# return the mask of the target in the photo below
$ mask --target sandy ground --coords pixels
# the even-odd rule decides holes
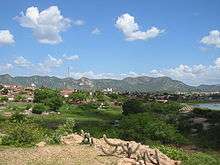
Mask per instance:
[[[36,148],[0,148],[0,165],[55,165],[107,165],[111,165],[115,164],[117,158],[115,157],[109,157],[103,156],[96,152],[96,150],[92,147],[84,145],[50,145],[52,146],[48,146]]]

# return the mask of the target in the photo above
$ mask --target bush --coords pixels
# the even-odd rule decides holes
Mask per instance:
[[[55,96],[46,100],[48,101],[44,104],[47,105],[49,108],[49,110],[54,111],[58,111],[58,110],[63,104],[63,99],[59,96]]]
[[[34,102],[37,103],[42,103],[47,106],[48,106],[49,110],[53,111],[57,111],[63,104],[63,99],[61,95],[60,96],[59,91],[45,88],[43,88],[35,90],[34,95]]]
[[[54,144],[59,143],[60,143],[60,138],[65,135],[67,135],[74,132],[75,130],[75,120],[74,120],[70,118],[68,119],[67,119],[65,123],[57,128],[53,134],[52,135],[50,141],[50,143]]]
[[[160,141],[162,144],[171,143],[179,144],[187,142],[186,141],[186,139],[179,133],[178,132],[174,126],[170,124],[168,124],[162,119],[153,116],[152,114],[148,113],[141,113],[143,114],[139,114],[124,116],[122,119],[120,123],[121,134],[121,138],[128,140],[134,140],[138,141],[143,142],[147,141],[148,139],[156,141]]]
[[[2,138],[2,144],[5,145],[12,145],[17,147],[28,146],[32,146],[37,143],[43,140],[45,136],[44,131],[43,129],[38,126],[39,125],[28,123],[30,124],[24,123],[26,124],[21,123],[17,123],[12,125],[6,134],[7,135]]]
[[[140,113],[143,113],[145,111],[144,106],[144,105],[141,101],[134,99],[130,99],[132,100],[127,100],[122,106],[122,110],[123,110],[122,114],[125,115]]]
[[[186,153],[181,149],[179,149],[172,147],[161,145],[156,146],[157,150],[158,149],[163,153],[172,159],[177,160],[179,160],[184,161],[189,159],[189,155]]]
[[[16,113],[14,114],[10,117],[9,121],[13,123],[23,123],[27,121],[27,119],[25,115],[23,114]]]
[[[8,97],[4,96],[0,96],[0,102],[7,102],[8,101]]]
[[[74,102],[73,103],[81,102],[85,101],[90,97],[88,92],[83,91],[79,91],[79,92],[72,93],[68,99],[68,102],[70,103]]]
[[[37,103],[39,104],[35,104],[32,110],[32,113],[38,114],[42,114],[43,112],[47,111],[48,108],[43,104],[41,103]]]
[[[155,113],[164,114],[168,114],[177,113],[180,111],[178,110],[182,108],[181,104],[173,102],[164,103],[152,102],[153,103],[149,103],[145,104],[147,112],[148,111],[150,111]]]
[[[190,157],[186,160],[184,160],[182,164],[185,165],[219,165],[220,163],[219,159],[217,159],[210,155],[204,153],[198,152],[200,153],[195,153],[189,156]]]
[[[25,96],[21,95],[17,95],[16,97],[15,95],[15,100],[16,102],[23,101],[25,100]]]

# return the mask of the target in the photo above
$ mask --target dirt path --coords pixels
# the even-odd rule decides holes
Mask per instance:
[[[0,148],[0,165],[43,165],[41,164],[48,165],[64,165],[62,164],[69,165],[111,165],[115,163],[117,161],[115,157],[107,157],[99,155],[93,147],[82,145],[50,145],[52,146],[48,146],[37,148]]]

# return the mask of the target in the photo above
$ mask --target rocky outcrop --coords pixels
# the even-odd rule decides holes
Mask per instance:
[[[117,165],[178,165],[182,162],[174,160],[173,160],[158,150],[156,149],[151,148],[147,145],[143,145],[134,141],[125,141],[118,139],[108,139],[105,135],[103,138],[99,139],[93,138],[93,146],[97,151],[100,155],[115,156],[119,159],[117,163]],[[82,144],[84,137],[76,133],[62,137],[61,140],[62,144],[69,145],[77,145]]]

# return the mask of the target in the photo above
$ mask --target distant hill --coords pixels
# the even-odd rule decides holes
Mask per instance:
[[[13,77],[7,74],[3,75],[0,75],[0,83],[5,84],[13,84],[25,86],[29,86],[33,83],[38,87],[45,86],[43,87],[58,88],[71,88],[91,90],[100,90],[108,88],[112,88],[118,91],[131,91],[154,92],[158,91],[161,92],[176,92],[199,91],[220,91],[220,85],[201,85],[197,87],[187,85],[180,81],[174,80],[168,77],[155,77],[157,78],[144,76],[138,77],[128,77],[121,80],[109,79],[90,79],[83,77],[79,79],[67,78],[63,78],[63,79],[55,77],[46,76],[42,76],[18,77]]]

